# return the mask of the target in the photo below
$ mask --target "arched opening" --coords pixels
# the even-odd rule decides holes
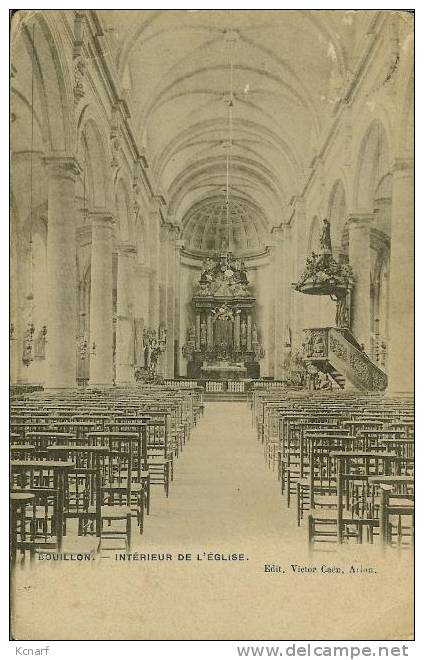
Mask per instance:
[[[378,184],[389,171],[390,165],[388,141],[385,128],[380,120],[374,120],[370,125],[364,136],[359,151],[357,163],[357,170],[355,188],[355,198],[356,208],[365,210],[372,209],[376,190]]]

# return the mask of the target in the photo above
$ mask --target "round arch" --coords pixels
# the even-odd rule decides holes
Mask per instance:
[[[78,144],[81,144],[82,149],[82,153],[77,153],[79,158],[83,157],[84,161],[81,164],[86,172],[86,192],[89,204],[94,209],[107,209],[110,205],[110,196],[111,182],[106,163],[110,162],[110,156],[107,145],[107,140],[101,124],[93,115],[88,105],[85,110],[81,115],[78,130]]]
[[[375,119],[370,124],[361,142],[357,158],[357,163],[354,188],[354,203],[357,209],[370,209],[373,205],[375,192],[378,184],[384,176],[390,169],[390,158],[389,143],[385,127],[380,119]]]

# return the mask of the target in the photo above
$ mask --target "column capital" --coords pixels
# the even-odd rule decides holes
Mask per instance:
[[[273,239],[278,242],[284,239],[284,230],[283,228],[280,224],[279,226],[275,226],[271,228],[270,233]]]
[[[136,245],[130,242],[120,242],[117,247],[118,255],[131,255],[136,254]]]
[[[282,224],[277,226],[272,227],[271,231],[271,235],[274,241],[274,245],[280,245],[289,239],[291,235],[291,227],[286,224]]]
[[[391,170],[393,174],[400,172],[404,172],[409,174],[413,174],[414,164],[414,159],[411,157],[399,157],[394,159]]]
[[[91,221],[92,226],[96,226],[100,227],[111,228],[111,230],[116,222],[114,218],[113,213],[107,210],[91,210],[89,213],[89,217]]]
[[[51,153],[44,157],[44,164],[47,169],[50,176],[66,178],[71,178],[74,180],[82,173],[82,169],[76,158],[73,156],[61,154],[55,154]]]
[[[90,225],[85,225],[78,227],[76,231],[76,237],[79,245],[82,245],[90,243],[92,234],[91,227]]]
[[[173,223],[172,222],[169,226],[169,233],[171,237],[175,240],[177,240],[177,239],[180,234],[180,227],[177,225]]]
[[[365,212],[355,212],[350,214],[348,218],[348,222],[349,230],[353,229],[366,228],[370,228],[370,225],[374,218],[374,213],[369,211]]]

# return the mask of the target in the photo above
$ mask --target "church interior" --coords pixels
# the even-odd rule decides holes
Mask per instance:
[[[414,525],[413,310],[414,306],[413,19],[404,11],[346,10],[68,10],[20,11],[13,17],[11,51],[11,294],[10,357],[11,555],[13,567],[39,566],[41,553],[89,553],[90,557],[149,552],[190,542],[241,540],[260,535],[276,547],[294,542],[312,552],[344,546],[407,554],[412,550]]]

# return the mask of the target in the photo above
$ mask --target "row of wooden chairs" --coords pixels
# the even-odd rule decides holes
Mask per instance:
[[[301,526],[308,512],[308,538],[311,546],[329,542],[373,542],[378,535],[382,545],[411,546],[414,529],[414,424],[413,401],[409,398],[387,398],[380,395],[349,392],[330,394],[283,391],[268,391],[264,389],[253,391],[250,400],[253,421],[269,468],[277,471],[281,491],[288,508],[295,500],[297,524]]]
[[[167,498],[174,475],[174,464],[189,438],[191,430],[204,409],[198,390],[179,390],[163,387],[140,387],[129,390],[74,391],[59,394],[35,393],[12,400],[10,441],[11,465],[11,555],[12,563],[47,549],[54,549],[59,552],[72,550],[96,552],[109,549],[120,542],[130,550],[134,520],[140,534],[144,532],[144,517],[150,513],[152,485],[161,484]]]

